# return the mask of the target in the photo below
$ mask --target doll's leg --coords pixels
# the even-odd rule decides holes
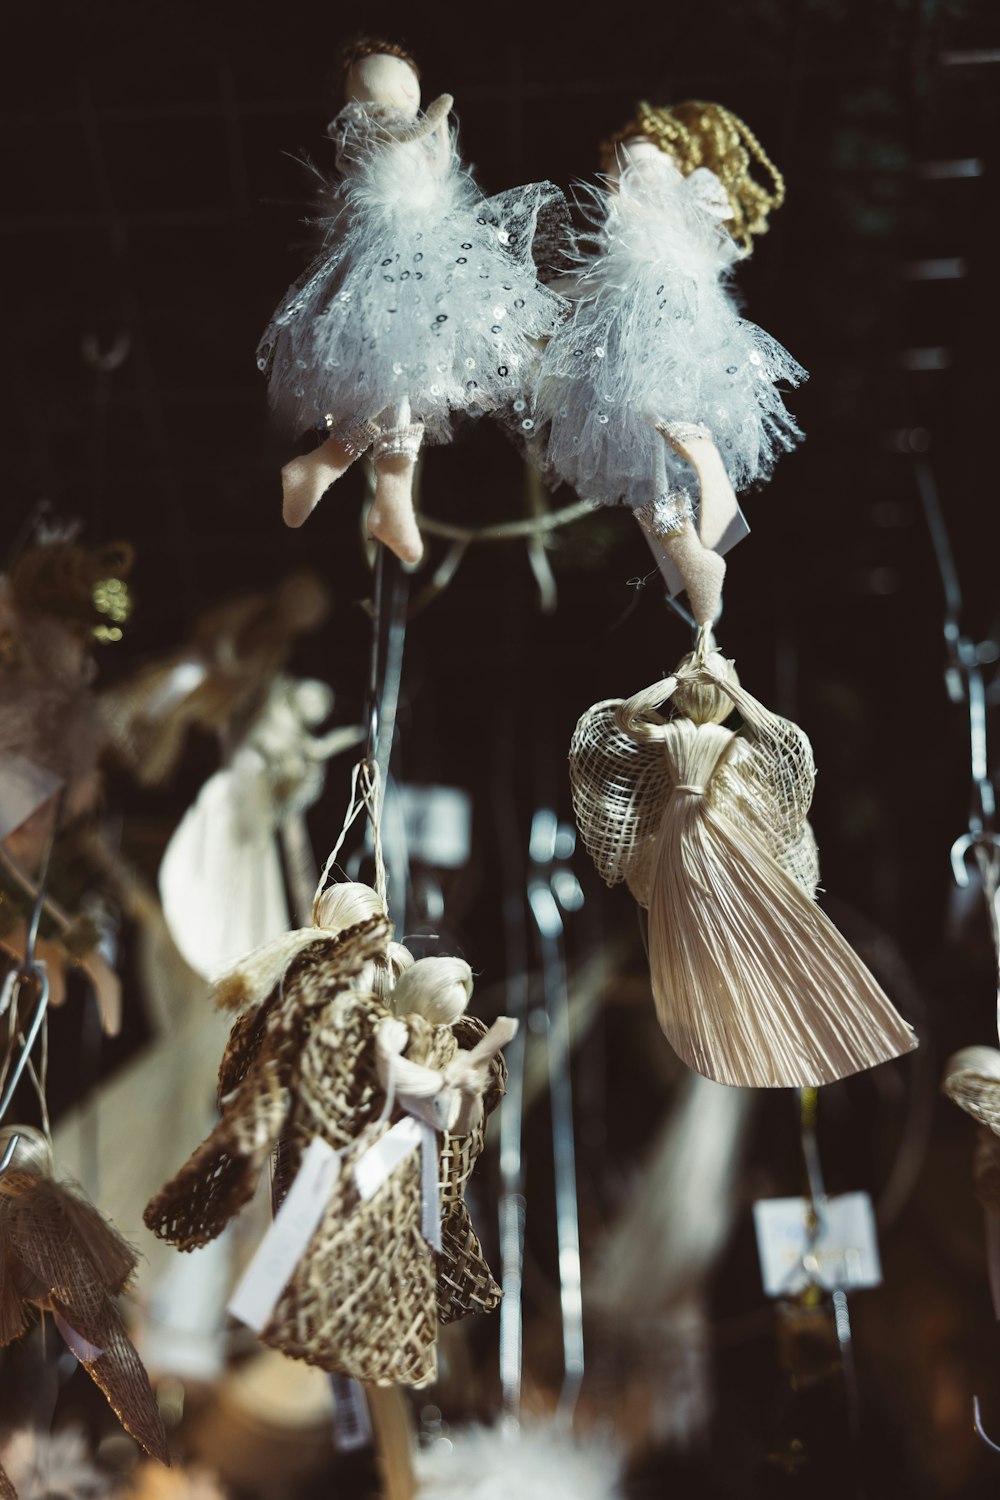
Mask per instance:
[[[675,452],[693,468],[697,477],[700,493],[697,530],[699,538],[706,548],[717,548],[737,512],[737,499],[720,453],[708,429],[696,424],[678,422],[657,424],[657,429]]]
[[[289,527],[297,528],[302,525],[319,502],[325,492],[371,444],[377,433],[373,424],[364,421],[342,438],[330,437],[311,452],[294,459],[282,469],[283,499],[283,519]]]
[[[393,411],[390,426],[384,427],[374,444],[373,457],[376,480],[375,493],[368,520],[368,528],[372,536],[383,542],[404,562],[417,563],[423,555],[423,542],[415,519],[412,490],[415,466],[424,432],[423,424],[409,422],[409,403],[405,402]]]
[[[662,537],[662,543],[681,575],[695,622],[700,626],[712,626],[719,612],[726,567],[724,558],[702,544],[689,520],[681,530]]]

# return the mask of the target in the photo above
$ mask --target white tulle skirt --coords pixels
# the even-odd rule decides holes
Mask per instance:
[[[369,141],[353,160],[336,190],[324,250],[276,311],[258,349],[258,365],[268,373],[271,404],[295,432],[330,420],[331,429],[346,431],[408,400],[413,420],[424,422],[428,441],[446,440],[451,413],[492,411],[508,403],[529,383],[538,340],[547,337],[564,311],[564,300],[538,283],[531,249],[539,217],[555,213],[563,200],[552,184],[534,184],[486,201],[460,164],[453,142],[443,161],[422,141],[402,145]]]
[[[662,166],[647,161],[624,172],[617,192],[593,191],[605,221],[596,253],[583,253],[572,313],[550,341],[540,363],[533,413],[538,429],[546,435],[545,460],[550,472],[572,485],[582,497],[606,504],[622,502],[636,508],[695,490],[694,473],[656,430],[657,423],[694,423],[710,430],[737,492],[767,477],[779,452],[790,449],[802,435],[784,405],[778,382],[795,386],[806,372],[773,337],[740,316],[726,280],[740,251],[686,180],[665,157]]]

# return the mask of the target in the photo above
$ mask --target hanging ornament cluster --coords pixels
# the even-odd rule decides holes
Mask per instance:
[[[460,960],[413,959],[394,941],[381,898],[369,887],[349,883],[328,888],[315,902],[314,924],[256,953],[216,988],[218,1002],[241,1009],[219,1070],[219,1126],[146,1209],[146,1222],[153,1231],[186,1251],[211,1241],[251,1197],[263,1167],[279,1145],[291,1181],[315,1139],[327,1143],[339,1162],[319,1223],[285,1285],[274,1287],[273,1310],[260,1331],[266,1344],[334,1372],[377,1383],[424,1384],[434,1377],[437,1325],[497,1304],[499,1296],[467,1214],[462,1192],[484,1144],[485,1119],[502,1096],[504,1072],[498,1052],[516,1028],[503,1018],[490,1029],[464,1012],[473,986],[468,966]]]

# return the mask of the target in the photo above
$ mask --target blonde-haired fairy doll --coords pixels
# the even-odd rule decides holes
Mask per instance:
[[[709,624],[717,613],[725,564],[714,551],[735,511],[735,493],[768,476],[779,451],[791,448],[801,435],[783,402],[777,383],[797,384],[806,373],[778,342],[740,315],[729,286],[731,273],[784,195],[783,180],[748,127],[721,105],[690,101],[665,110],[640,103],[634,119],[605,146],[606,188],[590,188],[598,229],[580,238],[573,312],[550,340],[539,365],[534,411],[545,467],[597,504],[627,503],[645,529],[660,539],[682,576],[698,624]],[[765,187],[753,177],[754,166],[765,170],[771,181]]]

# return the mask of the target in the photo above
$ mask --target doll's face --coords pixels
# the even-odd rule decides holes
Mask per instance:
[[[386,54],[377,54],[362,59],[352,66],[347,75],[345,92],[347,100],[383,105],[395,108],[408,117],[415,117],[420,107],[420,89],[417,77],[410,65],[401,58]]]
[[[660,163],[665,160],[673,163],[671,157],[662,151],[660,147],[648,138],[641,136],[635,136],[619,143],[616,149],[616,159],[614,167],[607,174],[612,181],[616,181],[627,167],[653,161]]]

